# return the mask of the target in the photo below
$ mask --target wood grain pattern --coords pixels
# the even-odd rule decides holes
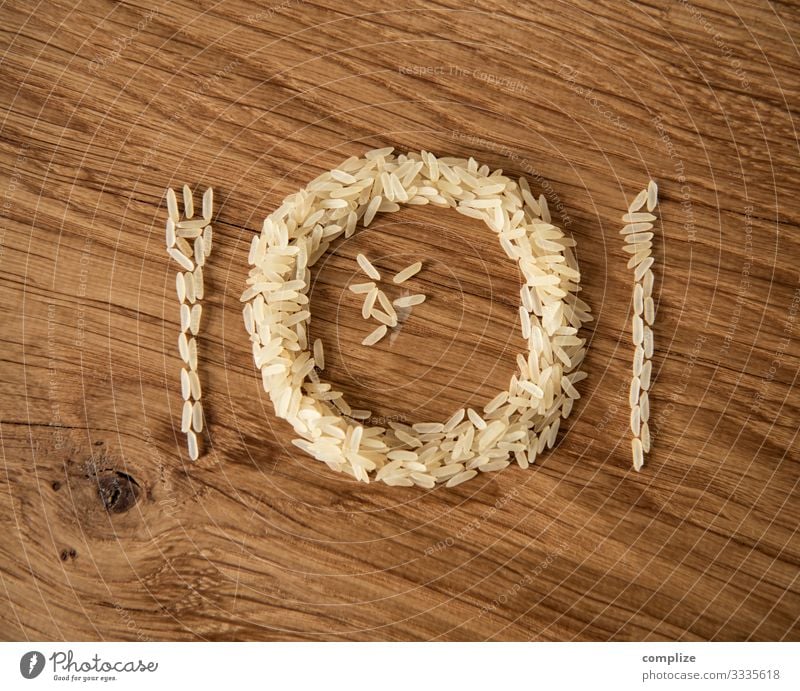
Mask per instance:
[[[56,0],[35,10],[20,1],[4,5],[0,155],[3,225],[0,235],[0,450],[0,582],[0,634],[5,639],[332,640],[767,640],[800,638],[798,416],[800,205],[797,198],[798,4],[707,0],[671,3],[557,2],[544,11],[525,3],[443,0],[391,9],[369,1],[144,3]],[[249,239],[284,196],[349,155],[385,145],[468,157],[529,177],[577,241],[586,299],[594,309],[583,394],[556,448],[527,472],[512,468],[452,490],[422,491],[358,485],[295,453],[288,426],[274,417],[252,364],[239,312]],[[514,370],[518,276],[483,227],[451,212],[411,208],[336,246],[314,277],[313,325],[327,346],[330,376],[357,406],[406,420],[441,419],[466,402],[485,403]],[[191,464],[181,441],[174,272],[163,251],[164,188],[185,182],[215,186],[218,210],[214,253],[208,266],[202,356],[209,453]],[[630,470],[626,388],[632,351],[628,329],[631,282],[617,232],[623,207],[650,176],[660,182],[653,453],[641,475]],[[346,285],[360,250],[390,271],[422,258],[426,268],[410,282],[430,296],[396,336],[369,350],[358,344],[368,330]]]

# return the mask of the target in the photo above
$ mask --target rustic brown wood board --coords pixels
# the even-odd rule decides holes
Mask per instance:
[[[144,3],[58,0],[34,6],[18,1],[3,5],[0,278],[1,332],[0,633],[4,639],[333,640],[800,640],[798,393],[800,274],[798,177],[799,3],[750,1],[512,3],[412,2],[397,6],[364,1]],[[559,445],[525,472],[514,466],[451,489],[427,491],[355,483],[297,451],[288,425],[275,417],[252,361],[240,314],[249,240],[285,196],[350,155],[386,146],[465,156],[528,178],[578,245],[584,297],[594,309],[581,399],[562,428]],[[410,422],[445,418],[462,404],[482,405],[507,384],[523,342],[518,334],[518,274],[488,229],[451,211],[415,207],[388,216],[333,248],[313,276],[313,329],[326,344],[329,375],[355,406]],[[180,429],[178,318],[173,266],[164,251],[165,187],[187,183],[216,192],[215,246],[209,263],[200,351],[208,429],[205,455],[190,463]],[[625,206],[651,176],[659,182],[652,452],[641,474],[631,470],[627,393],[632,349],[629,326],[632,279],[618,232]],[[425,269],[408,284],[430,296],[396,336],[368,349],[357,297],[345,290],[361,250],[389,273],[421,258]]]

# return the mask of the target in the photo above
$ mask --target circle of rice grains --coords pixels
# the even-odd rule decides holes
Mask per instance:
[[[513,462],[526,468],[538,454],[554,445],[562,417],[566,418],[579,394],[574,385],[587,375],[579,370],[585,354],[585,340],[578,335],[582,325],[592,319],[588,305],[578,297],[580,277],[571,239],[551,221],[543,196],[535,200],[524,177],[516,180],[478,164],[474,159],[438,158],[426,151],[395,155],[390,147],[367,152],[362,158],[352,157],[290,196],[264,221],[261,236],[254,238],[249,257],[251,267],[244,293],[244,321],[252,346],[255,363],[277,415],[294,426],[296,446],[331,469],[364,482],[377,479],[391,486],[432,488],[440,483],[452,487],[487,472],[500,470]],[[509,389],[498,394],[480,411],[456,414],[443,422],[427,421],[411,425],[391,421],[387,427],[370,426],[322,377],[313,350],[308,350],[311,316],[308,301],[311,270],[338,236],[350,237],[357,225],[368,225],[376,213],[394,212],[405,204],[450,207],[463,214],[484,221],[524,276],[522,325],[529,350],[517,359],[519,370],[511,379]]]

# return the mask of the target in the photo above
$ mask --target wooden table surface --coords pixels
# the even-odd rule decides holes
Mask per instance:
[[[0,633],[5,639],[202,640],[800,640],[800,520],[797,374],[800,361],[800,204],[798,192],[798,2],[557,2],[548,8],[513,2],[410,2],[401,8],[369,1],[112,2],[108,0],[30,4],[17,0],[3,5],[0,162],[3,220],[0,236],[0,522]],[[592,307],[586,382],[556,447],[525,472],[515,466],[450,490],[425,491],[354,483],[298,452],[287,424],[275,418],[252,361],[240,314],[249,240],[285,196],[350,155],[384,145],[474,158],[528,178],[577,242],[585,297]],[[355,406],[409,422],[443,418],[465,403],[483,404],[505,385],[522,342],[516,334],[518,275],[486,228],[450,211],[414,208],[390,216],[333,249],[314,276],[313,324],[328,350],[328,374]],[[165,187],[185,183],[216,188],[216,242],[206,273],[205,323],[200,345],[208,429],[205,455],[192,464],[181,438],[174,269],[164,252]],[[631,277],[618,233],[624,206],[651,176],[660,183],[653,450],[642,473],[631,471],[627,394],[632,349],[629,332]],[[369,350],[358,343],[368,331],[355,296],[345,290],[361,250],[389,271],[421,258],[426,266],[413,284],[431,297],[394,337]]]

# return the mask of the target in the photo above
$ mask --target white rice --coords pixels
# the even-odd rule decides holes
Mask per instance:
[[[634,315],[632,322],[632,336],[634,345],[641,345],[643,338],[643,330],[644,326],[642,318],[638,315]]]
[[[477,430],[481,430],[486,428],[487,424],[483,419],[476,411],[470,408],[466,411],[469,419]]]
[[[397,308],[405,308],[415,306],[421,304],[426,300],[426,296],[422,294],[416,294],[395,299],[392,304]]]
[[[642,391],[639,401],[640,412],[641,420],[646,423],[649,419],[649,395],[647,391]]]
[[[657,218],[651,213],[657,205],[657,184],[651,180],[645,189],[639,192],[622,218],[625,225],[621,231],[625,239],[625,251],[633,255],[628,263],[628,269],[634,269],[632,339],[635,346],[629,400],[631,408],[630,425],[633,436],[632,443],[633,468],[638,471],[643,467],[645,454],[650,451],[650,435],[648,423],[650,408],[648,391],[651,385],[653,342],[652,325],[655,319],[655,304],[652,295],[654,276],[652,269],[655,260],[651,255],[654,235],[652,222]],[[646,202],[647,212],[638,212]]]
[[[180,218],[175,190],[169,188],[166,195],[168,212],[166,243],[168,254],[186,271],[176,273],[176,290],[180,305],[180,334],[178,340],[180,358],[189,366],[181,369],[181,393],[184,402],[181,419],[181,430],[186,436],[189,455],[192,460],[199,458],[199,443],[197,435],[203,431],[204,419],[201,400],[202,392],[198,372],[198,356],[196,336],[200,333],[202,306],[198,301],[203,299],[204,293],[203,265],[211,250],[212,228],[209,222],[213,214],[213,189],[208,187],[202,197],[202,219],[192,219],[195,213],[193,196],[189,187],[184,185],[182,189],[184,217]],[[193,238],[193,246],[186,240]]]
[[[640,471],[644,463],[644,453],[641,439],[637,437],[632,437],[632,450],[633,466],[636,471]]]
[[[184,367],[181,371],[181,383],[182,397],[185,402],[190,398],[191,392],[189,374],[187,370]]]
[[[392,303],[383,291],[379,290],[377,295],[379,303],[386,313],[393,319],[397,319],[397,314]]]
[[[649,248],[642,249],[637,247],[637,251],[631,258],[628,263],[627,268],[635,268],[647,259],[650,255]]]
[[[203,426],[204,420],[202,402],[198,400],[193,404],[192,411],[192,428],[197,433],[201,433],[203,430]]]
[[[628,234],[624,237],[626,244],[632,244],[641,247],[647,246],[644,243],[650,244],[649,242],[654,236],[654,232],[640,232],[642,231]]]
[[[653,341],[653,334],[652,330],[649,326],[645,326],[644,331],[643,338],[643,342],[644,358],[651,358],[653,355],[654,342]]]
[[[634,377],[638,377],[640,375],[643,364],[644,363],[645,351],[644,347],[640,345],[636,347],[634,354],[633,367],[633,373]],[[630,404],[633,405],[634,403]]]
[[[186,219],[192,219],[194,213],[193,196],[191,191],[188,185],[183,185],[182,192],[183,192],[184,210],[184,215]]]
[[[369,346],[373,345],[382,339],[386,334],[388,329],[386,325],[381,325],[373,331],[366,337],[362,341],[362,345]]]
[[[640,375],[641,386],[644,391],[649,391],[651,383],[652,362],[651,360],[647,360],[642,367],[642,371]]]
[[[359,253],[357,256],[357,262],[367,276],[371,278],[376,281],[379,281],[381,277],[379,272],[375,268],[365,255]]]
[[[658,190],[657,185],[653,180],[650,180],[648,184],[646,193],[647,195],[647,208],[648,212],[653,211],[657,203],[657,194]]]
[[[652,295],[652,291],[654,282],[654,275],[652,271],[648,271],[644,276],[642,283],[644,294],[644,296],[648,297]]]
[[[648,325],[652,325],[654,321],[655,317],[655,309],[654,302],[652,297],[648,296],[644,301],[644,307],[643,312],[645,321]]]
[[[640,434],[640,440],[642,445],[642,449],[643,453],[642,456],[650,451],[651,440],[650,436],[649,425],[647,422],[643,422],[641,427]],[[642,461],[643,464],[643,458]]]
[[[210,221],[212,216],[213,210],[213,188],[210,187],[206,189],[203,195],[202,202],[202,214],[205,221]]]
[[[349,286],[349,290],[357,294],[362,294],[370,292],[376,288],[376,284],[373,282],[367,282],[363,283],[353,284]]]
[[[380,291],[376,286],[366,294],[362,307],[361,313],[364,319],[369,319],[372,313],[375,303]]]
[[[197,371],[198,362],[197,347],[197,340],[193,337],[188,340],[188,346],[189,358],[188,362],[191,370]]]
[[[468,480],[474,478],[478,474],[476,470],[466,470],[455,475],[446,482],[446,487],[451,488],[459,485]]]
[[[194,268],[194,264],[192,260],[178,249],[173,247],[172,247],[167,250],[170,257],[177,261],[179,265],[183,268],[188,271],[192,271]]]
[[[393,281],[396,284],[401,284],[416,274],[422,269],[422,262],[416,262],[403,269],[394,276]]]
[[[640,399],[641,391],[641,382],[638,374],[635,373],[631,381],[629,392],[629,403],[632,408],[638,405]]]
[[[371,199],[368,205],[363,219],[364,227],[368,227],[374,218],[379,209],[382,202],[381,196],[377,196]]]
[[[193,335],[198,335],[202,313],[202,304],[194,304],[191,309],[189,319],[189,328]],[[188,306],[184,305],[181,307],[187,307],[188,312]]]
[[[188,341],[185,332],[181,332],[178,339],[179,353],[181,358],[184,362],[188,363],[189,358],[189,354]]]
[[[187,257],[191,258],[193,250],[192,245],[188,242],[186,238],[181,237],[177,237],[175,243],[174,249]]]
[[[641,284],[637,283],[634,286],[633,302],[634,312],[637,315],[641,315],[643,311],[644,307],[643,288]]]
[[[192,420],[192,413],[193,407],[191,401],[187,400],[184,403],[182,412],[181,431],[186,434],[191,428]]]
[[[319,338],[314,341],[313,348],[313,355],[316,365],[320,370],[324,370],[325,366],[324,351],[322,342]]]
[[[194,244],[194,257],[197,264],[200,267],[204,266],[207,256],[205,252],[204,243],[202,236],[198,235],[195,239]]]
[[[194,303],[196,300],[196,294],[194,276],[192,272],[187,272],[184,276],[184,282],[185,288],[186,298],[190,303]]]
[[[449,432],[453,430],[464,418],[466,412],[464,408],[461,408],[452,415],[444,425],[442,431]]]
[[[622,219],[624,223],[628,223],[649,222],[656,220],[656,216],[652,214],[648,213],[628,213],[623,215]]]
[[[198,266],[193,273],[195,292],[195,296],[197,300],[202,300],[204,297],[204,276],[203,272],[202,267]]]
[[[377,309],[372,309],[370,316],[380,323],[385,325],[390,328],[395,327],[398,323],[397,317],[393,317]]]
[[[190,370],[188,374],[190,385],[190,389],[192,398],[196,401],[202,397],[202,393],[198,375],[196,371]]]
[[[654,263],[654,257],[649,257],[636,266],[636,269],[634,275],[634,280],[638,281],[642,280],[645,274],[650,270]]]
[[[439,483],[454,487],[481,474],[500,471],[511,463],[528,468],[540,452],[556,443],[562,417],[567,417],[580,394],[575,385],[585,377],[579,368],[584,358],[585,340],[577,335],[582,325],[591,319],[589,308],[578,296],[580,277],[572,247],[575,243],[553,224],[545,197],[534,198],[526,181],[516,181],[471,159],[439,158],[428,152],[397,154],[386,148],[348,159],[315,179],[305,189],[288,197],[264,222],[260,236],[253,239],[249,260],[251,268],[243,294],[245,326],[253,347],[254,360],[277,415],[289,421],[297,433],[296,446],[332,470],[345,473],[359,481],[379,480],[393,487],[432,487]],[[451,208],[486,222],[522,273],[523,326],[529,349],[517,359],[519,367],[507,390],[498,393],[481,414],[472,409],[459,409],[445,421],[368,427],[371,411],[352,410],[341,392],[322,380],[313,364],[325,363],[316,341],[308,351],[311,313],[308,304],[311,269],[338,235],[352,236],[357,225],[367,227],[378,213],[394,212],[404,204],[430,204]],[[361,343],[374,346],[399,321],[397,309],[406,310],[425,301],[423,293],[390,297],[379,287],[380,273],[362,253],[355,258],[371,282],[350,285],[351,292],[364,295],[361,315],[380,323]],[[392,283],[400,285],[421,270],[417,261],[393,276]],[[648,249],[638,237],[634,239],[635,254]]]
[[[178,222],[177,227],[179,231],[178,234],[180,237],[195,238],[201,233],[203,227],[206,223],[206,221],[202,219],[195,219],[193,220],[184,220]]]
[[[179,213],[177,199],[173,188],[168,188],[166,199],[169,218],[174,224],[177,224],[179,220]]]
[[[185,332],[190,329],[191,319],[191,311],[189,306],[185,304],[181,304],[180,308],[180,312],[181,332]]]
[[[437,434],[444,431],[444,424],[440,423],[424,422],[422,423],[417,423],[412,426],[413,430],[421,434]]]
[[[199,448],[197,436],[194,432],[190,430],[187,434],[187,447],[189,455],[191,460],[197,460],[199,457]]]
[[[637,404],[632,408],[630,418],[630,425],[632,432],[635,437],[639,437],[640,433],[640,425],[641,421],[640,414],[640,406]]]
[[[628,213],[633,213],[639,211],[644,205],[648,197],[648,193],[646,189],[639,192],[632,202],[628,208]]]
[[[181,304],[185,302],[186,298],[186,290],[183,272],[177,272],[176,277],[176,290],[178,297],[178,299]]]

